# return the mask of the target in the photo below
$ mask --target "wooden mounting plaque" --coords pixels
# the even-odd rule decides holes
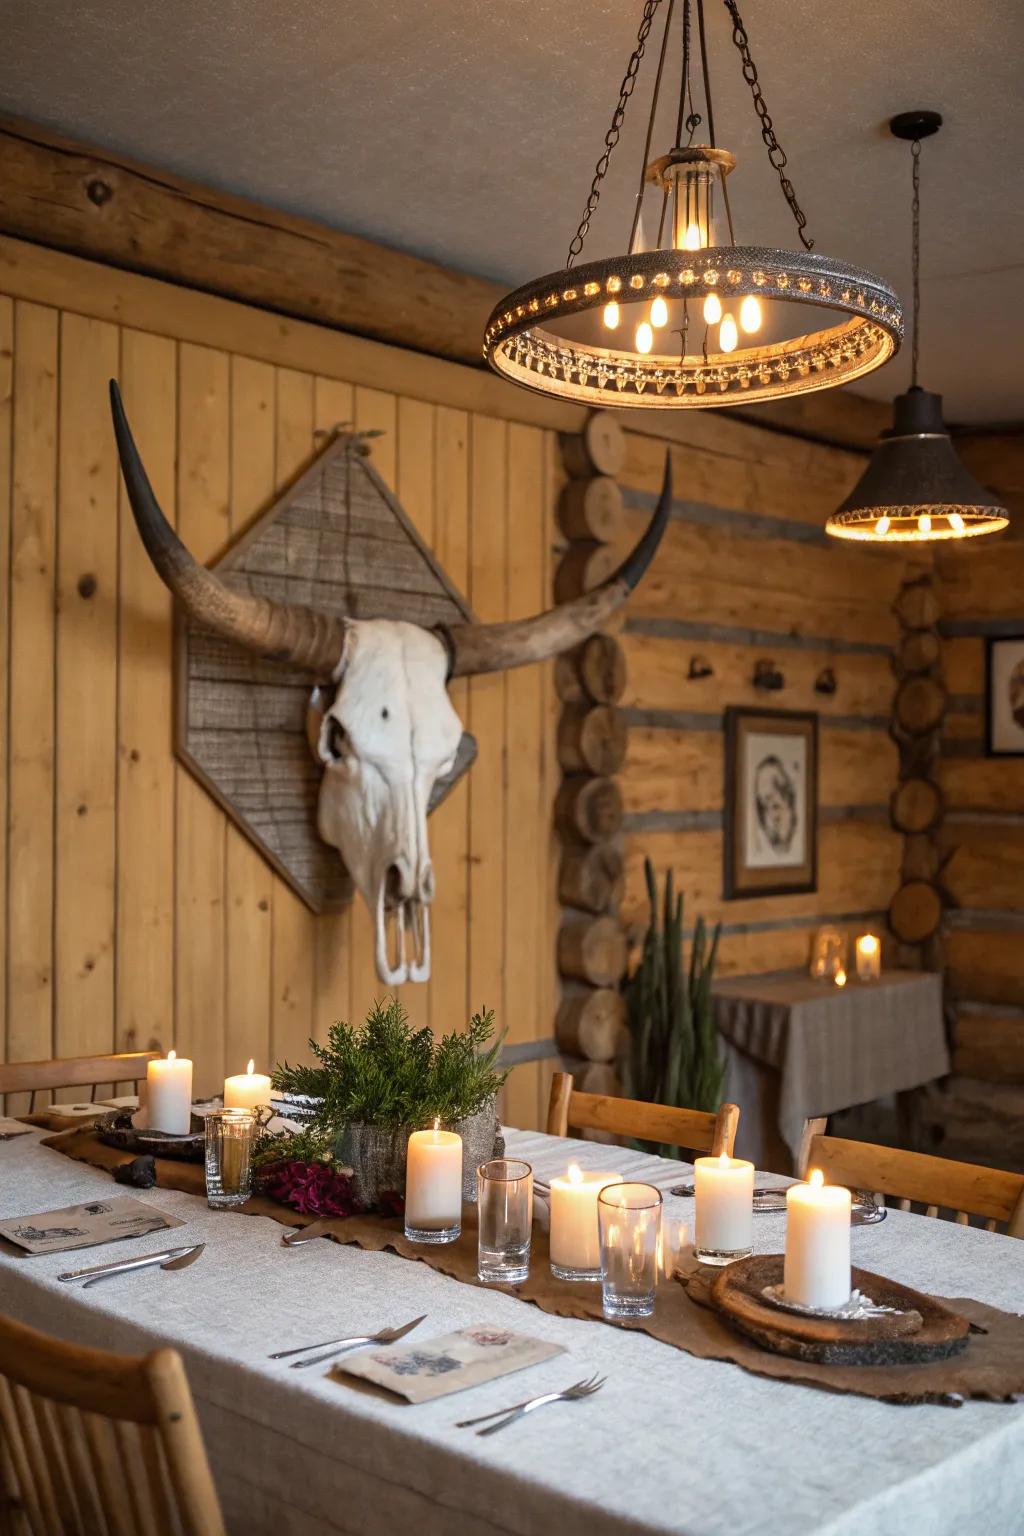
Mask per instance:
[[[339,909],[351,896],[351,883],[338,851],[321,841],[315,819],[322,767],[312,758],[304,723],[313,686],[330,681],[261,658],[213,634],[179,613],[177,629],[175,746],[178,756],[270,863],[315,913]],[[335,437],[211,567],[228,585],[282,602],[298,603],[355,619],[394,618],[429,626],[473,620],[473,615],[366,456],[363,438],[344,432]],[[476,742],[465,732],[453,772],[435,785],[429,809],[438,805],[476,757]]]

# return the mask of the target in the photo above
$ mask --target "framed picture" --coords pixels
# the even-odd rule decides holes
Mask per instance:
[[[988,637],[986,650],[986,751],[988,756],[1024,756],[1024,634],[1008,637]]]
[[[724,895],[727,899],[814,891],[817,877],[817,714],[732,707],[725,711],[726,762]]]

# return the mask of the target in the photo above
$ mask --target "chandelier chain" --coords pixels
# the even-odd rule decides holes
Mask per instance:
[[[604,141],[605,148],[597,163],[586,205],[576,233],[570,244],[566,264],[567,269],[571,267],[576,257],[581,253],[584,241],[589,230],[591,219],[599,203],[601,184],[607,172],[612,154],[619,140],[626,109],[636,83],[637,76],[653,21],[662,0],[645,0],[643,15],[637,36],[637,44],[630,58],[620,89],[618,101]]]
[[[917,387],[918,377],[920,301],[920,167],[921,141],[915,139],[912,144],[912,259],[913,311],[912,330],[911,379],[912,387]]]
[[[741,56],[743,76],[750,88],[756,113],[760,121],[762,139],[769,151],[769,160],[778,175],[781,188],[794,217],[802,243],[807,250],[813,249],[814,241],[805,234],[807,219],[800,206],[791,181],[785,172],[788,159],[778,140],[759,82],[757,69],[750,52],[748,36],[735,0],[723,0],[733,22],[733,41]]]

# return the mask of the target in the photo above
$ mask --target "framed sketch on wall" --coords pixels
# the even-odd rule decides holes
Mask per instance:
[[[1024,632],[1016,637],[988,637],[986,649],[986,751],[988,756],[1024,756]]]
[[[725,711],[725,852],[724,894],[727,899],[814,891],[817,887],[817,714],[732,707]]]

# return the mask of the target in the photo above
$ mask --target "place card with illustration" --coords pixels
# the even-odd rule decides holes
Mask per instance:
[[[56,1253],[92,1246],[181,1226],[184,1222],[132,1197],[118,1197],[110,1199],[102,1199],[0,1222],[0,1235],[32,1254]]]
[[[33,1128],[12,1118],[0,1117],[0,1141],[9,1140],[29,1132]]]
[[[356,1375],[415,1403],[422,1403],[536,1365],[564,1352],[563,1347],[488,1324],[478,1324],[438,1338],[398,1349],[386,1348],[363,1351],[333,1367],[332,1376]]]

